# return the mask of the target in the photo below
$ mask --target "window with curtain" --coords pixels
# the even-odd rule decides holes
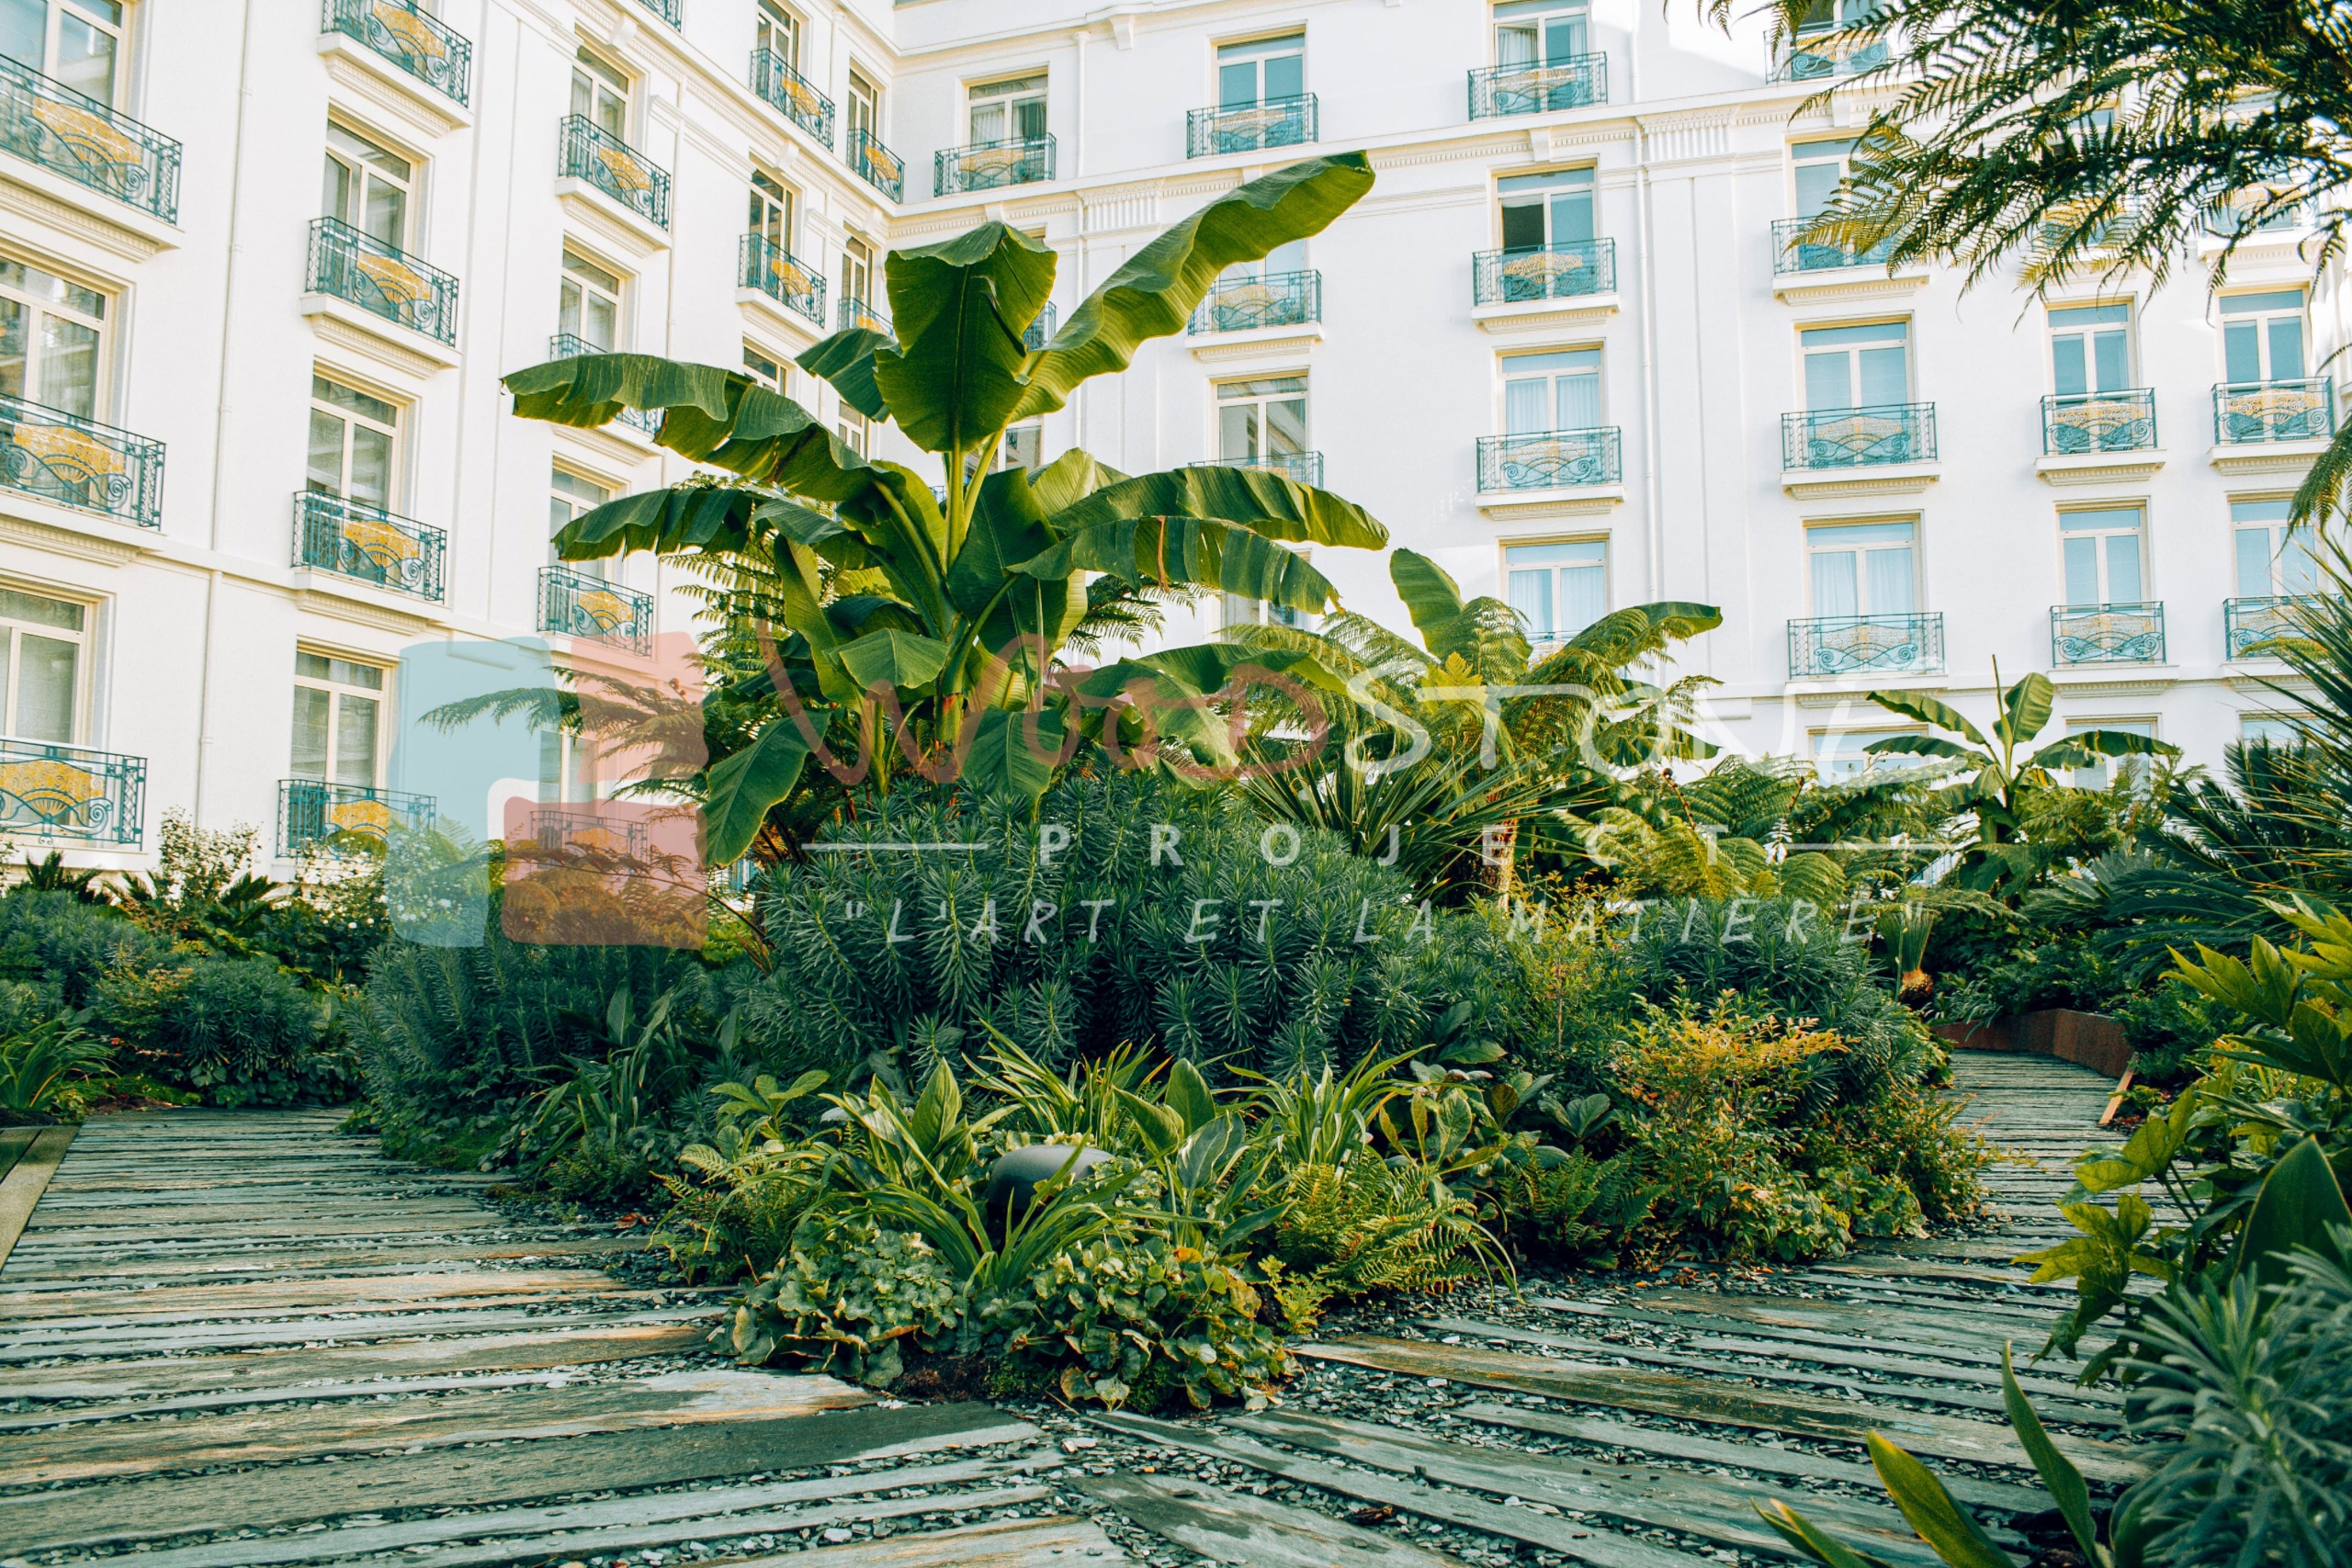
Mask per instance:
[[[2146,778],[2154,759],[2144,756],[2129,756],[2116,759],[2098,758],[2089,766],[2075,769],[2072,781],[2076,788],[2106,789],[2117,775],[2137,784]],[[2069,731],[2101,729],[2155,739],[2158,730],[2154,720],[2098,718],[2069,719]]]
[[[2220,299],[2226,380],[2233,384],[2301,379],[2306,376],[2305,294],[2300,288],[2224,296]]]
[[[1601,354],[1598,349],[1504,356],[1501,362],[1504,399],[1504,434],[1513,435],[1595,429],[1602,424],[1600,377]]]
[[[788,68],[797,72],[800,68],[801,22],[796,15],[769,0],[760,0],[755,16],[755,48],[770,51]]]
[[[777,179],[763,171],[753,170],[749,191],[748,230],[777,250],[788,253],[794,248],[796,194]]]
[[[1810,526],[1805,530],[1812,615],[1816,617],[1909,615],[1917,609],[1916,526],[1908,521]]]
[[[572,75],[571,109],[616,139],[627,140],[629,81],[619,70],[583,47],[576,52]]]
[[[2299,742],[2299,737],[2292,721],[2281,716],[2245,714],[2240,718],[2240,741],[2247,745],[2261,744],[2283,748],[2296,746]]]
[[[2141,507],[2067,511],[2060,514],[2065,598],[2068,607],[2142,603],[2144,592],[2143,547],[2144,514]]]
[[[0,732],[23,739],[63,743],[76,741],[89,612],[85,604],[0,587]]]
[[[0,392],[84,418],[96,418],[101,400],[107,299],[98,292],[36,266],[0,254]]]
[[[779,360],[747,342],[743,347],[742,359],[744,371],[769,389],[782,394],[786,391],[786,373]]]
[[[1608,547],[1606,539],[1505,546],[1504,565],[1509,603],[1521,616],[1531,642],[1544,643],[1566,640],[1608,612]]]
[[[1297,455],[1307,451],[1307,379],[1304,376],[1262,378],[1220,384],[1217,389],[1218,407],[1219,457],[1241,460]]]
[[[2131,308],[2127,303],[2098,306],[2058,308],[2048,310],[2054,392],[2061,397],[2119,391],[2133,387],[2131,362]]]
[[[1503,249],[1507,252],[1540,250],[1555,245],[1592,241],[1595,237],[1594,172],[1589,167],[1501,178],[1498,185]]]
[[[109,107],[117,107],[126,7],[116,0],[0,0],[0,52]]]
[[[860,131],[870,137],[879,140],[879,106],[881,95],[879,89],[856,69],[851,69],[847,77],[847,127],[853,138]]]
[[[872,280],[872,251],[863,240],[853,237],[845,242],[842,256],[841,283],[842,298],[864,304],[870,302]]]
[[[414,172],[410,162],[332,119],[327,123],[322,213],[396,249],[409,249],[407,223]]]
[[[379,667],[315,652],[298,651],[296,658],[290,774],[293,778],[369,787],[379,784],[385,671]]]
[[[1296,97],[1304,94],[1304,33],[1221,45],[1217,51],[1218,102],[1220,108],[1244,108],[1268,102]]]
[[[578,337],[593,350],[610,352],[618,346],[621,279],[599,265],[568,250],[563,253],[560,300],[559,332]]]
[[[2320,572],[2310,549],[2310,530],[2289,531],[2288,521],[2291,504],[2288,498],[2232,502],[2236,592],[2243,597],[2296,596],[2319,592]]]
[[[612,499],[609,489],[560,468],[551,468],[550,479],[549,525],[549,563],[561,564],[580,574],[602,579],[606,573],[607,560],[564,562],[556,555],[553,541],[556,534],[582,515]]]
[[[969,89],[969,141],[974,143],[1037,140],[1046,135],[1046,75],[1040,73],[976,85]]]
[[[399,410],[390,402],[314,374],[310,412],[307,486],[311,491],[343,496],[389,510],[393,509]]]
[[[1563,63],[1572,57],[1589,52],[1588,7],[1583,0],[1509,0],[1494,7],[1495,62],[1502,66],[1531,66]]]
[[[1807,219],[1818,216],[1825,209],[1832,194],[1846,175],[1855,142],[1854,138],[1814,140],[1793,143],[1791,148],[1795,218]]]
[[[1899,321],[1864,325],[1804,330],[1800,333],[1807,411],[1822,412],[1905,403],[1911,400],[1907,355],[1907,322]]]

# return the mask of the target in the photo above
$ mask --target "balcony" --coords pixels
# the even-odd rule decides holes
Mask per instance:
[[[162,443],[0,392],[0,487],[66,507],[95,513],[147,528],[160,527],[160,500],[164,450]]]
[[[1935,411],[1933,403],[1905,403],[1785,413],[1782,417],[1784,470],[1828,470],[1928,462],[1937,457]]]
[[[322,31],[351,37],[402,71],[436,90],[461,107],[469,104],[471,46],[469,40],[418,7],[410,0],[325,0]]]
[[[1057,324],[1057,313],[1055,306],[1049,300],[1023,333],[1023,342],[1025,350],[1034,353],[1043,351],[1056,332]]]
[[[833,141],[835,105],[796,72],[775,51],[763,48],[753,51],[751,59],[751,85],[756,94],[831,149]]]
[[[889,336],[893,333],[888,320],[867,300],[845,296],[838,303],[836,330],[843,331],[857,327]]]
[[[74,183],[130,205],[168,223],[175,222],[181,144],[6,56],[0,56],[0,148]]]
[[[1551,490],[1617,483],[1622,479],[1620,430],[1616,426],[1483,437],[1477,442],[1478,488],[1481,492],[1529,490]]]
[[[1944,669],[1943,616],[1938,613],[1817,617],[1787,623],[1789,672],[1791,679],[1815,679],[1898,672],[1936,672]]]
[[[110,753],[68,744],[9,739],[0,740],[0,833],[28,836],[42,840],[136,850],[141,844],[146,762],[143,758]]]
[[[644,657],[650,654],[653,625],[653,601],[649,595],[558,565],[540,569],[538,629],[543,633],[605,643]]]
[[[551,335],[548,353],[551,360],[616,352],[613,349],[591,344],[574,333],[560,333]],[[657,412],[625,407],[616,417],[619,422],[651,436],[660,431],[662,415]]]
[[[739,286],[757,290],[822,328],[826,319],[825,303],[826,280],[808,265],[763,235],[750,232],[741,237],[739,252]]]
[[[2274,656],[2273,651],[2262,646],[2281,638],[2301,635],[2291,611],[2298,605],[2312,602],[2312,596],[2233,597],[2224,601],[2224,615],[2226,659],[2234,660]]]
[[[2213,389],[2216,446],[2328,441],[2335,433],[2333,382],[2324,378],[2217,385]]]
[[[2044,455],[2071,457],[2100,453],[2154,450],[2157,446],[2155,408],[2153,389],[2127,389],[2092,394],[2045,396],[2041,400]]]
[[[582,115],[572,114],[562,118],[559,175],[594,186],[629,211],[664,231],[670,221],[670,175]]]
[[[458,280],[334,218],[320,218],[311,225],[306,285],[308,290],[335,298],[447,345],[456,344]]]
[[[904,171],[903,161],[883,144],[868,130],[858,129],[851,130],[844,153],[845,161],[853,171],[895,202],[903,199]]]
[[[391,513],[367,502],[325,492],[297,491],[294,565],[332,573],[434,604],[446,601],[444,531]]]
[[[584,803],[571,807],[550,806],[533,810],[527,819],[529,836],[542,856],[642,863],[647,859],[649,833],[643,807],[619,803]]]
[[[2053,606],[2051,612],[2053,662],[2060,665],[2119,663],[2163,663],[2166,658],[2163,604],[2150,603]]]
[[[1323,456],[1318,452],[1295,452],[1204,459],[1202,465],[1247,468],[1276,473],[1308,486],[1320,488],[1323,482]]]
[[[683,0],[640,0],[641,4],[673,29],[683,30]]]
[[[997,141],[943,150],[934,154],[934,196],[944,196],[1052,180],[1055,176],[1057,143],[1052,135]]]
[[[381,854],[394,829],[419,833],[431,828],[435,818],[435,798],[367,786],[306,779],[281,780],[278,795],[277,852],[281,858],[295,858],[316,850],[356,850]]]
[[[1474,257],[1474,304],[1482,306],[1518,303],[1611,293],[1616,289],[1613,239],[1566,243],[1537,249],[1475,253]]]
[[[1891,253],[1892,240],[1861,248],[1838,244],[1799,242],[1797,238],[1819,220],[1812,218],[1795,218],[1774,220],[1771,226],[1774,252],[1774,270],[1777,275],[1830,270],[1863,265],[1885,265]]]
[[[1513,64],[1472,70],[1468,74],[1469,118],[1474,119],[1583,107],[1608,102],[1606,56],[1598,53],[1569,56],[1548,64]]]
[[[1318,140],[1318,107],[1316,95],[1307,94],[1252,105],[1190,110],[1187,122],[1187,158],[1308,144]]]
[[[1837,34],[1817,34],[1808,38],[1800,36],[1773,74],[1774,81],[1817,81],[1867,72],[1883,64],[1891,58],[1890,45],[1883,39],[1863,41],[1840,39]]]
[[[1213,286],[1192,317],[1187,330],[1192,333],[1240,332],[1317,322],[1320,318],[1319,272],[1303,271],[1219,281]]]

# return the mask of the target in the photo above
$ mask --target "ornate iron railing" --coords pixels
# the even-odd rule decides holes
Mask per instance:
[[[1188,330],[1193,333],[1232,332],[1318,321],[1320,318],[1320,272],[1302,271],[1219,281],[1214,285],[1193,314]]]
[[[1861,41],[1827,34],[1796,39],[1772,76],[1779,81],[1805,81],[1863,73],[1885,63],[1890,57],[1890,45],[1884,40]]]
[[[838,301],[836,330],[847,330],[855,327],[890,335],[892,331],[888,319],[868,300],[853,297],[844,297]]]
[[[607,807],[600,810],[598,802],[568,807],[542,807],[532,811],[528,819],[529,834],[542,854],[612,857],[638,863],[646,858],[649,837],[647,822],[640,817],[626,814],[626,808]]]
[[[558,566],[542,567],[539,576],[539,631],[549,634],[602,642],[642,655],[650,654],[653,632],[654,603],[650,595]]]
[[[822,142],[829,149],[832,146],[836,110],[833,102],[796,72],[775,51],[762,47],[753,51],[751,59],[751,85],[755,93]]]
[[[1024,332],[1023,340],[1024,347],[1031,352],[1041,352],[1053,336],[1057,325],[1057,312],[1052,302],[1048,301]]]
[[[851,130],[844,151],[844,160],[852,170],[894,201],[903,200],[904,176],[904,161],[881,142],[872,132],[859,129]]]
[[[549,358],[560,359],[616,351],[590,344],[574,333],[559,333],[550,336],[548,351]],[[617,421],[650,435],[659,433],[662,415],[656,412],[625,407],[616,417]]]
[[[141,844],[146,761],[143,758],[110,753],[68,744],[0,739],[0,834],[22,834],[42,839],[136,849]]]
[[[1794,470],[1834,468],[1929,461],[1937,457],[1935,411],[1933,403],[1909,403],[1784,413],[1782,421],[1784,469]]]
[[[2332,380],[2323,378],[2218,385],[2213,389],[2216,445],[2326,440],[2334,434],[2335,417]]]
[[[175,221],[181,144],[13,59],[0,55],[0,149],[168,221]]]
[[[0,392],[0,487],[151,528],[160,527],[160,502],[164,448],[162,443]]]
[[[435,797],[320,780],[282,779],[278,792],[277,853],[290,859],[315,848],[382,851],[393,829],[421,832],[432,827],[437,807]]]
[[[1316,95],[1306,94],[1245,106],[1195,109],[1187,114],[1187,157],[1193,157],[1308,144],[1318,140],[1318,107]]]
[[[2088,663],[2163,663],[2166,655],[2164,608],[2160,602],[2053,606],[2051,615],[2053,661],[2063,665]]]
[[[1212,458],[1204,460],[1205,465],[1259,469],[1278,473],[1304,484],[1319,488],[1323,481],[1323,456],[1318,452],[1296,452],[1283,454],[1266,454],[1254,457]]]
[[[1937,671],[1945,666],[1943,617],[1939,612],[1825,617],[1789,621],[1787,626],[1789,673],[1793,680],[1888,671]]]
[[[2154,389],[2124,389],[2110,392],[2045,396],[2042,400],[2042,426],[2045,454],[2060,456],[2153,449],[2158,443]]]
[[[458,279],[335,219],[320,217],[311,226],[305,288],[345,300],[366,310],[452,346],[457,337]]]
[[[825,321],[826,278],[777,244],[757,232],[742,235],[739,254],[739,283],[743,287],[758,289],[821,327]]]
[[[346,35],[462,106],[469,103],[471,42],[408,0],[325,0],[323,30]]]
[[[1599,52],[1572,56],[1546,64],[1513,64],[1470,70],[1468,76],[1469,118],[1473,119],[1588,107],[1608,102],[1606,57]]]
[[[683,25],[683,0],[639,0],[645,6],[673,28],[682,30]]]
[[[670,175],[617,138],[596,126],[582,115],[567,115],[561,123],[560,175],[583,180],[662,229],[670,226]]]
[[[1781,274],[1885,264],[1892,251],[1892,240],[1884,240],[1865,248],[1839,244],[1801,242],[1797,238],[1818,220],[1811,218],[1793,218],[1775,220],[1771,224],[1774,253],[1774,272]]]
[[[1477,442],[1478,487],[1481,491],[1530,489],[1554,489],[1618,482],[1622,476],[1620,430],[1614,426],[1485,437]]]
[[[2300,635],[2291,610],[2298,604],[2312,602],[2312,596],[2233,597],[2224,601],[2226,657],[2232,660],[2267,656],[2263,645],[2278,638]]]
[[[1001,140],[942,150],[934,154],[934,195],[942,196],[1055,179],[1057,140],[1049,134],[1039,137]]]
[[[1481,305],[1534,300],[1612,292],[1616,288],[1613,239],[1565,243],[1536,249],[1474,253],[1474,303]]]
[[[445,600],[446,535],[442,530],[400,516],[366,502],[326,492],[306,491],[296,493],[294,564],[341,575],[438,604]]]

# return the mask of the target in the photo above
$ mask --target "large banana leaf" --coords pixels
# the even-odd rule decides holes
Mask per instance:
[[[1992,743],[1959,711],[1927,693],[1905,691],[1873,691],[1867,694],[1871,702],[1890,711],[1962,736],[1979,747],[1990,750]],[[1959,752],[1939,752],[1939,755],[1962,755]]]
[[[1273,540],[1379,549],[1388,545],[1387,530],[1362,508],[1334,494],[1265,470],[1204,466],[1177,468],[1103,485],[1068,506],[1048,513],[1047,522],[1057,536],[1067,536],[1096,524],[1166,515],[1210,519],[1240,525]]]
[[[989,222],[942,243],[888,254],[886,271],[898,344],[876,349],[873,376],[891,417],[910,440],[929,452],[967,451],[1003,429],[1025,390],[1022,374],[1029,356],[1022,336],[1049,296],[1055,274],[1055,256],[1041,243],[999,222]]]
[[[946,645],[930,637],[890,627],[874,631],[842,646],[836,652],[842,665],[862,688],[870,690],[877,684],[893,689],[915,688],[932,680],[944,667],[951,651]]]
[[[1181,332],[1222,270],[1237,263],[1261,258],[1283,243],[1319,232],[1370,189],[1374,180],[1367,154],[1350,152],[1305,161],[1242,186],[1159,235],[1122,265],[1072,312],[1030,368],[1028,389],[1010,417],[1014,422],[1062,408],[1072,389],[1091,377],[1125,369],[1143,342]]]
[[[2055,687],[2047,676],[2038,671],[2028,674],[2004,694],[2001,713],[1995,725],[1995,738],[2012,746],[2024,744],[2046,726],[2054,709]]]
[[[1050,517],[1104,487],[1126,480],[1130,476],[1103,464],[1081,449],[1073,447],[1048,464],[1028,475],[1028,482],[1040,509]]]
[[[1440,648],[1464,605],[1456,581],[1430,558],[1401,547],[1391,553],[1390,578],[1425,646],[1434,656],[1442,660],[1450,649]]]
[[[1035,578],[1060,581],[1078,570],[1108,572],[1132,583],[1213,587],[1250,599],[1322,614],[1336,601],[1336,589],[1302,556],[1243,526],[1214,519],[1186,516],[1154,516],[1107,522],[1080,529],[1014,570]]]
[[[797,722],[787,715],[771,720],[751,745],[713,764],[708,771],[703,818],[705,863],[724,866],[740,860],[752,847],[770,808],[789,796],[799,779],[809,748]],[[814,722],[822,723],[821,716],[811,716]]]
[[[874,375],[876,352],[893,344],[891,337],[865,328],[849,328],[828,336],[797,357],[797,365],[831,384],[842,398],[868,419],[886,420],[890,413]]]

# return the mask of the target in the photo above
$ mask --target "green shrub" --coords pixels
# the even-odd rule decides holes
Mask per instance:
[[[2150,992],[2131,998],[2112,1010],[2134,1052],[2132,1066],[2137,1078],[2149,1084],[2173,1086],[2187,1082],[2204,1060],[2208,1048],[2233,1026],[2229,1013],[2180,981],[2167,976]]]
[[[82,1114],[79,1081],[108,1057],[111,1049],[106,1042],[94,1039],[82,1028],[83,1015],[61,1014],[29,1022],[17,1014],[0,1025],[0,1126],[46,1122]],[[5,1000],[18,1004],[22,998],[11,996]]]
[[[738,1358],[758,1365],[781,1353],[871,1387],[888,1386],[904,1372],[903,1348],[936,1352],[947,1344],[970,1305],[962,1283],[922,1235],[880,1228],[869,1219],[845,1217],[829,1223],[814,1217],[800,1229],[775,1269],[746,1292],[735,1310],[729,1331]]]
[[[85,902],[68,891],[37,891],[20,886],[0,898],[0,980],[33,987],[40,993],[43,1008],[85,1009],[97,1000],[100,983],[111,971],[153,967],[172,954],[173,943],[136,924],[112,907]]]
[[[164,1082],[200,1091],[207,1103],[223,1107],[341,1100],[356,1083],[348,1054],[338,1041],[321,1050],[323,1002],[273,961],[197,954],[171,965],[147,968],[118,967],[98,987],[97,1008],[124,1043],[130,1059]]]

